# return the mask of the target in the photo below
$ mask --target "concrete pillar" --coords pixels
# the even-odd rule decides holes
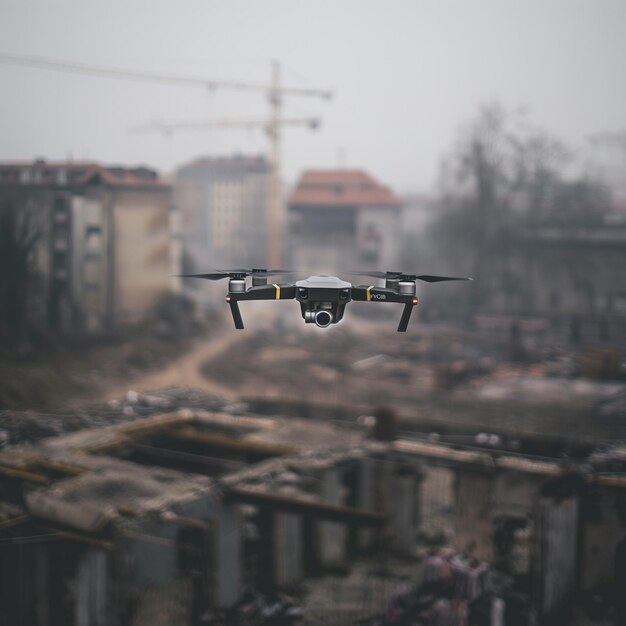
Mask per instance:
[[[303,540],[302,519],[300,515],[277,513],[274,519],[274,550],[275,582],[278,587],[287,587],[297,583],[303,578]]]
[[[596,486],[587,489],[586,494],[581,503],[582,510],[580,518],[581,522],[581,547],[580,578],[579,582],[581,589],[588,590],[598,586],[612,584],[614,577],[614,559],[616,547],[624,536],[625,528],[622,522],[620,512],[620,489]]]
[[[319,522],[317,531],[319,544],[319,563],[324,568],[344,568],[347,561],[347,530],[344,524],[323,521]],[[321,478],[320,494],[324,502],[336,505],[344,505],[342,493],[342,469],[337,467],[328,467],[323,470]]]
[[[108,556],[106,551],[94,549],[85,551],[80,557],[77,566],[75,580],[75,626],[107,626],[111,623],[108,618],[109,596],[108,571]]]
[[[453,522],[450,518],[450,511],[454,510],[455,494],[455,476],[452,469],[422,465],[420,482],[418,486],[419,492],[419,529],[427,536],[441,535],[452,536],[453,532]]]
[[[540,500],[535,532],[536,560],[533,568],[534,574],[534,587],[537,591],[533,596],[540,616],[553,618],[568,610],[576,585],[576,573],[578,558],[578,496],[572,496],[557,500],[547,497]]]
[[[490,626],[505,626],[505,603],[502,598],[494,597],[492,600],[490,620]]]
[[[369,457],[364,457],[358,461],[356,495],[356,504],[357,508],[369,511],[374,510],[374,502],[375,460]],[[371,529],[358,529],[357,549],[364,549],[372,545],[374,535]]]
[[[34,595],[33,600],[35,604],[36,622],[37,626],[49,626],[50,622],[50,606],[49,583],[49,559],[48,546],[44,544],[36,544],[34,547],[34,555],[35,559],[34,566],[34,576],[33,585]]]
[[[236,602],[241,592],[241,541],[240,522],[237,507],[233,505],[221,503],[215,516],[216,536],[216,557],[215,562],[216,574],[215,579],[217,584],[216,597],[216,602],[219,607],[225,607],[230,606]]]
[[[407,556],[412,555],[415,549],[416,518],[416,504],[415,500],[416,490],[416,477],[413,473],[402,472],[404,473],[396,473],[393,479],[392,496],[390,503],[390,517],[389,524],[394,548]]]
[[[373,505],[375,510],[388,515],[390,511],[391,495],[390,488],[392,488],[393,472],[394,466],[389,454],[381,454],[375,458],[374,483],[374,500]]]
[[[124,531],[120,546],[120,552],[129,570],[128,574],[132,583],[140,589],[168,584],[177,576],[177,553],[176,528],[172,525],[157,523],[145,523]]]
[[[456,549],[478,559],[489,562],[493,562],[493,508],[494,474],[472,469],[460,468],[456,470],[453,544]]]

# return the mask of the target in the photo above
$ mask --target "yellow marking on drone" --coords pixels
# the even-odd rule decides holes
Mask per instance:
[[[371,290],[373,287],[374,286],[369,286],[367,289],[366,293],[367,297],[367,301],[371,301]]]
[[[276,290],[276,298],[274,299],[280,299],[280,286],[277,284],[273,284]]]

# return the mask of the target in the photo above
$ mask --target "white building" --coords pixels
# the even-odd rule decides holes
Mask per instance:
[[[244,267],[264,267],[266,255],[266,224],[269,170],[269,165],[263,157],[234,156],[219,158],[200,158],[178,169],[175,184],[175,201],[181,215],[181,231],[183,243],[184,267],[186,272],[200,272],[215,268]]]

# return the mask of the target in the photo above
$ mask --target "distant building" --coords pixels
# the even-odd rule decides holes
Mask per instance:
[[[201,158],[179,168],[176,173],[175,188],[175,202],[180,211],[185,271],[199,271],[214,268],[243,267],[263,267],[266,260],[266,224],[269,176],[269,164],[264,157],[234,156],[233,157]]]
[[[162,295],[172,289],[171,275],[179,270],[171,251],[171,187],[158,179],[156,172],[146,168],[107,167],[93,163],[50,163],[40,160],[30,163],[0,163],[0,209],[5,210],[28,211],[33,219],[31,226],[38,236],[31,258],[35,269],[34,286],[28,294],[28,318],[34,326],[55,330],[96,332],[122,324],[140,322]]]
[[[515,240],[509,243],[507,262],[491,267],[490,294],[480,306],[479,325],[488,327],[496,325],[509,330],[516,323],[522,332],[527,327],[534,332],[543,330],[573,343],[626,345],[626,283],[623,278],[626,265],[626,223],[617,222],[585,226],[561,226],[535,225],[517,233]]]
[[[289,250],[290,261],[296,268],[327,273],[337,272],[342,269],[396,269],[399,247],[401,201],[389,190],[363,171],[338,169],[334,170],[311,170],[304,172],[288,200],[289,237],[287,243]]]

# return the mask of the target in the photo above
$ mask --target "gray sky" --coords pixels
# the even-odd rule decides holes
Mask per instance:
[[[291,184],[304,168],[343,165],[365,168],[399,192],[428,190],[435,181],[441,156],[450,147],[460,126],[474,114],[479,104],[497,99],[507,107],[528,106],[533,122],[569,142],[581,142],[589,132],[626,129],[626,1],[471,0],[446,1],[286,0],[170,1],[158,0],[56,1],[0,0],[0,52],[49,57],[110,66],[256,81],[268,81],[272,57],[284,63],[284,83],[334,89],[336,94],[331,102],[291,97],[284,110],[288,116],[321,115],[324,124],[316,134],[303,128],[287,129],[283,145],[284,177]],[[0,159],[67,158],[151,165],[167,171],[198,155],[265,151],[267,141],[260,131],[214,130],[173,135],[129,135],[126,128],[157,119],[262,117],[269,110],[262,94],[207,93],[199,89],[148,85],[117,80],[72,75],[0,64]]]

